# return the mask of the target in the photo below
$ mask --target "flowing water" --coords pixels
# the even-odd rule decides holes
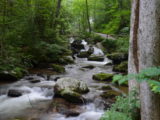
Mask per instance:
[[[75,63],[76,64],[68,65],[66,67],[66,72],[65,74],[57,75],[53,75],[48,79],[47,75],[43,75],[39,76],[37,75],[33,75],[25,76],[24,78],[17,82],[8,84],[0,85],[0,120],[11,120],[14,118],[25,118],[28,120],[33,120],[33,118],[35,118],[34,120],[99,120],[99,119],[104,112],[104,101],[99,97],[101,93],[102,95],[103,89],[102,91],[101,87],[106,85],[106,83],[100,83],[96,81],[92,80],[92,75],[99,72],[112,73],[112,66],[105,66],[107,65],[104,65],[111,61],[106,58],[103,62],[89,61],[84,58],[85,59],[80,58],[76,58]],[[60,77],[66,77],[66,76],[79,79],[85,81],[89,87],[90,91],[89,93],[84,96],[90,101],[92,101],[81,106],[80,107],[84,110],[79,116],[75,117],[65,117],[64,115],[54,112],[47,112],[51,102],[53,101],[54,103],[54,93],[53,88],[55,84],[55,78]],[[19,97],[12,98],[7,96],[7,93],[9,89],[16,89],[23,91],[23,95]],[[104,53],[98,48],[94,47],[94,54],[97,55],[104,55]],[[33,78],[39,80],[41,81],[38,83],[30,83],[28,79]],[[91,65],[96,66],[92,69],[87,69],[82,67],[89,65]],[[85,45],[85,50],[89,49],[89,47],[85,41],[81,42]]]

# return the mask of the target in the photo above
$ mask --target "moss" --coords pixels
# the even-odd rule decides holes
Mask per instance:
[[[91,61],[101,61],[99,62],[104,61],[104,57],[102,56],[97,56],[93,55],[89,57],[88,60]]]
[[[105,73],[99,73],[94,75],[93,76],[94,81],[95,80],[102,81],[111,81],[113,77],[113,74]]]
[[[116,64],[113,68],[113,71],[118,72],[122,72],[127,73],[128,69],[127,71],[128,66],[128,62],[126,61],[121,63],[117,65]]]
[[[82,58],[86,58],[90,56],[90,55],[87,51],[84,51],[80,52],[77,56],[77,57]]]
[[[59,73],[64,73],[65,72],[65,68],[63,66],[55,64],[52,64],[51,66],[53,70]]]
[[[113,64],[118,64],[122,62],[123,61],[129,60],[128,59],[128,54],[126,53],[114,53],[110,54],[107,54],[107,57],[113,61]]]
[[[110,98],[116,98],[114,97],[118,96],[122,94],[118,92],[113,90],[108,90],[110,91],[105,92],[100,96],[107,99]]]
[[[68,89],[69,90],[64,90],[61,92],[61,96],[67,100],[68,101],[74,103],[83,103],[83,99],[81,95],[81,94],[78,93],[70,90]]]

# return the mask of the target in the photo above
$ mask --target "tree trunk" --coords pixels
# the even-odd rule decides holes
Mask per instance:
[[[86,0],[86,12],[88,25],[89,32],[91,33],[91,29],[90,18],[89,13],[88,0]]]
[[[60,14],[61,4],[62,0],[58,0],[56,11],[56,18],[58,18]]]
[[[160,0],[140,0],[140,10],[139,29],[139,50],[140,54],[139,59],[139,68],[140,70],[144,69],[148,67],[159,66],[160,64],[160,53],[159,55],[160,49]],[[140,86],[140,90],[141,110],[141,120],[160,120],[160,95],[152,93],[150,89],[150,88],[146,82],[142,82]]]
[[[128,65],[128,73],[130,74],[132,74],[130,73],[135,74],[139,72],[139,65],[138,50],[138,36],[139,20],[139,0],[133,0],[132,3],[132,7],[131,22],[130,38],[129,58]],[[138,88],[139,90],[139,84],[135,81],[137,80],[130,80],[129,83],[129,91],[130,91],[135,88]]]

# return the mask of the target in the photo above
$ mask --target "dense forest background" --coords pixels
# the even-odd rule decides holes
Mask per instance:
[[[0,43],[0,71],[7,71],[15,74],[21,76],[22,71],[24,72],[29,68],[38,66],[42,63],[54,63],[63,64],[65,56],[72,54],[69,48],[69,38],[72,36],[78,36],[79,38],[90,39],[99,40],[103,41],[104,46],[112,48],[107,44],[106,45],[107,40],[100,39],[100,36],[96,35],[95,33],[113,34],[121,42],[122,36],[125,40],[126,47],[122,48],[127,50],[118,49],[121,51],[127,51],[128,43],[129,24],[130,18],[130,0],[66,0],[25,0],[27,1],[19,0],[3,0],[0,4]],[[117,43],[111,43],[113,47]],[[124,44],[120,42],[120,44]]]

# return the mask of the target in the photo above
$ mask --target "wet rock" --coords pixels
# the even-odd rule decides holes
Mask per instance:
[[[80,104],[84,104],[86,100],[85,99],[82,95],[76,92],[69,90],[65,89],[67,90],[63,90],[60,95],[65,99],[70,102]]]
[[[71,49],[74,50],[72,49],[76,49],[80,50],[85,48],[83,44],[82,45],[82,40],[74,40],[72,44],[71,42]]]
[[[111,86],[107,85],[104,86],[103,85],[101,89],[104,90],[112,90]]]
[[[82,108],[78,105],[73,104],[69,102],[64,99],[60,98],[54,98],[54,100],[51,107],[53,108],[51,108],[53,112],[57,112],[66,116],[67,117],[75,117],[79,115],[83,112]]]
[[[109,99],[110,98],[114,100],[115,100],[115,97],[121,95],[121,93],[114,90],[111,90],[104,92],[101,94],[101,98],[102,97],[106,99]]]
[[[105,66],[109,66],[113,65],[112,62],[108,62],[110,63],[105,64]]]
[[[127,73],[128,69],[128,62],[126,61],[122,62],[120,64],[116,65],[114,65],[113,70],[113,71],[118,72]]]
[[[113,54],[108,54],[107,57],[113,61],[113,64],[118,64],[122,62],[123,61],[127,61],[128,59],[128,54],[124,53],[111,53]]]
[[[51,66],[53,70],[59,73],[64,73],[65,72],[65,68],[63,66],[56,64],[52,64]]]
[[[56,81],[61,78],[59,77],[57,77],[53,80]]]
[[[114,74],[106,73],[100,73],[93,75],[92,79],[93,77],[94,80],[103,81],[112,81],[113,75]]]
[[[91,55],[86,51],[81,51],[77,56],[77,57],[82,58],[87,58]]]
[[[81,68],[93,69],[96,67],[92,65],[88,65]]]
[[[31,80],[28,81],[31,83],[37,83],[41,82],[41,80],[35,79]]]
[[[85,100],[81,94],[87,93],[89,90],[86,84],[87,83],[85,83],[82,81],[75,79],[67,77],[59,79],[58,79],[54,88],[55,92],[55,96],[59,96],[64,98],[65,99],[70,102],[77,103],[84,103]]]
[[[0,81],[10,82],[14,82],[18,80],[18,78],[8,73],[0,73]]]
[[[94,53],[94,49],[93,46],[90,46],[87,52],[88,52],[89,56],[90,55]]]
[[[92,55],[87,59],[90,61],[99,61],[100,62],[104,61],[104,56],[100,56]]]
[[[23,91],[17,90],[12,89],[8,91],[8,96],[11,97],[18,97],[22,96],[22,92]]]

